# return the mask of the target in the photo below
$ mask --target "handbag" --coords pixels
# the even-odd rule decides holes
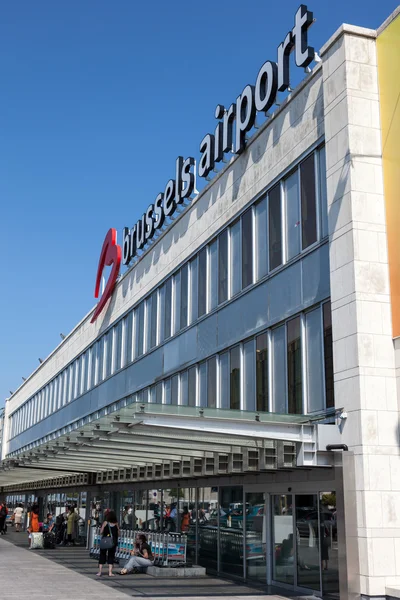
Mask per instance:
[[[109,531],[108,535],[101,538],[100,543],[100,549],[103,550],[109,550],[113,548],[114,546],[114,541],[112,535],[111,537],[111,533],[109,525],[107,524]]]

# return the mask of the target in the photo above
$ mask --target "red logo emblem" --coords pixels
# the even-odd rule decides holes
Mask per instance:
[[[99,296],[100,284],[103,272],[105,266],[113,266],[105,288],[96,308],[91,320],[91,324],[95,321],[104,308],[106,304],[113,292],[120,268],[122,252],[121,251],[121,247],[116,243],[117,237],[117,232],[115,228],[110,228],[105,237],[99,261],[96,280],[95,292],[94,295],[96,299]]]

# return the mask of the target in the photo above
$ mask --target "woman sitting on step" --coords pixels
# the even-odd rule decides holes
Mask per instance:
[[[139,534],[136,539],[135,549],[131,552],[132,556],[131,557],[125,566],[120,572],[120,575],[125,575],[131,572],[135,572],[135,568],[136,569],[146,568],[153,565],[153,560],[154,560],[150,546],[147,542],[147,537],[143,534]]]

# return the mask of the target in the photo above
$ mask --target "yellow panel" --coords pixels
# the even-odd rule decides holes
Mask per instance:
[[[379,36],[377,40],[378,68],[382,138],[384,184],[388,245],[393,329],[393,337],[400,337],[400,14]]]

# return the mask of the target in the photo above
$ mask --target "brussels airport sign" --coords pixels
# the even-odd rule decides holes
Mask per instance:
[[[294,50],[296,66],[306,68],[314,59],[314,49],[308,45],[308,29],[313,22],[313,14],[303,3],[296,12],[294,27],[289,31],[277,50],[277,62],[267,61],[260,68],[254,85],[246,85],[241,93],[228,109],[219,104],[215,110],[215,117],[218,122],[213,133],[206,134],[200,144],[200,158],[197,169],[197,175],[202,178],[206,177],[224,157],[228,153],[241,154],[246,146],[246,134],[254,127],[257,113],[267,113],[276,101],[277,91],[283,92],[289,88],[289,65],[290,55]],[[116,230],[110,229],[104,241],[98,267],[95,291],[95,298],[99,295],[101,277],[105,266],[113,266],[105,289],[93,315],[91,322],[95,321],[112,294],[120,268],[121,258],[124,265],[128,265],[137,254],[153,237],[163,225],[166,217],[171,218],[179,206],[196,191],[196,160],[192,157],[184,158],[180,156],[176,160],[175,178],[168,181],[165,186],[164,191],[160,192],[141,217],[132,228],[124,227],[122,251],[116,240]]]

